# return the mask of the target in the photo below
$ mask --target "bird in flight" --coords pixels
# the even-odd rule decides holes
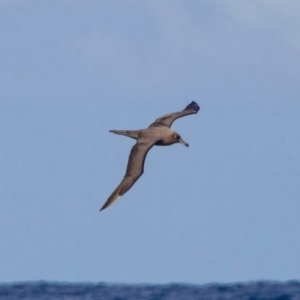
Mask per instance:
[[[128,191],[144,172],[144,164],[147,153],[154,145],[161,146],[167,146],[176,143],[180,143],[188,147],[189,146],[181,137],[177,132],[171,130],[170,128],[172,124],[176,119],[192,114],[196,114],[200,108],[196,102],[192,101],[184,110],[164,115],[165,116],[160,117],[146,129],[136,130],[109,130],[113,133],[130,137],[136,140],[136,144],[132,147],[129,157],[126,172],[124,177],[120,184],[116,188],[109,197],[100,210],[101,211],[108,207],[116,201]]]

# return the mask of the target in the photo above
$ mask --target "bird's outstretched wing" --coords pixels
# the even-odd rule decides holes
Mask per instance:
[[[108,199],[104,204],[100,210],[100,211],[106,208],[116,201],[129,190],[138,179],[142,175],[144,171],[144,164],[146,156],[149,151],[156,141],[151,142],[140,139],[132,148],[129,157],[126,173],[122,181],[116,188]]]
[[[196,114],[200,109],[199,105],[196,102],[192,101],[185,109],[181,111],[168,114],[165,115],[156,119],[157,120],[148,127],[155,126],[164,125],[170,127],[175,120],[184,116],[186,116],[192,114]]]

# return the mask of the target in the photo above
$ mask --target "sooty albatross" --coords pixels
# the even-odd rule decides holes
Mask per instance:
[[[200,108],[196,102],[192,101],[184,110],[165,115],[159,118],[146,129],[136,130],[109,130],[113,133],[130,137],[138,141],[136,143],[132,148],[129,157],[126,173],[123,179],[104,204],[100,210],[103,210],[119,199],[123,195],[127,192],[144,172],[144,166],[145,158],[149,150],[155,145],[164,146],[171,145],[175,143],[180,143],[188,147],[189,145],[181,138],[180,134],[171,130],[170,128],[172,124],[176,119],[192,114],[196,114]]]

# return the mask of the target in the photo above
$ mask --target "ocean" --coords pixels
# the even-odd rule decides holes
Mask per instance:
[[[97,283],[64,283],[39,281],[39,282],[0,283],[0,300],[15,300],[19,299],[26,300],[46,300],[50,299],[65,300],[134,300],[192,300],[196,299],[202,300],[234,299],[245,300],[300,300],[300,281],[276,282],[270,282],[266,281],[244,283],[224,284],[191,285],[187,284],[166,284],[162,285],[148,284],[119,284]]]

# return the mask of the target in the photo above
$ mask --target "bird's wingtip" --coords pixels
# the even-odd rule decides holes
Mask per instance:
[[[118,195],[113,195],[113,197],[110,197],[104,204],[100,209],[99,212],[107,208],[108,207],[120,198],[121,198],[121,195],[117,194]]]
[[[100,212],[108,207],[110,204],[106,202],[99,210],[99,212]]]
[[[191,109],[197,112],[200,110],[200,106],[194,101],[193,101],[184,109]]]

